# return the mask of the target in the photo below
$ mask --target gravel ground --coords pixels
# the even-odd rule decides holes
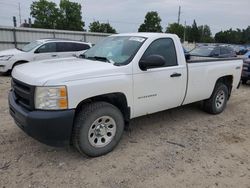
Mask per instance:
[[[32,187],[36,188],[43,187],[110,187],[114,188],[139,187],[192,187],[250,187],[250,96],[250,86],[243,86],[233,94],[224,113],[214,116],[201,111],[198,103],[131,120],[131,132],[125,132],[121,142],[115,150],[107,155],[96,158],[83,157],[72,148],[55,148],[44,145],[29,137],[16,126],[9,114],[8,109],[7,97],[10,86],[10,77],[0,76],[0,187]]]

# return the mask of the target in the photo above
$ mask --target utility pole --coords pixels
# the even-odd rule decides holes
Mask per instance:
[[[19,7],[18,5],[19,9],[19,16],[20,26],[22,24],[21,21],[22,23],[21,16],[21,7],[20,2],[18,3]]]
[[[181,10],[181,6],[179,6],[178,17],[178,24],[180,24],[180,20]]]
[[[32,26],[32,22],[30,17],[28,20],[29,27],[31,28]]]
[[[15,28],[17,25],[16,21],[16,17],[14,15],[13,18],[13,24]]]

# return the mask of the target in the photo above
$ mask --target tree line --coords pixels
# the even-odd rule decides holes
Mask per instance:
[[[38,0],[40,1],[35,1],[31,4],[30,8],[31,10],[30,15],[34,18],[34,22],[31,27],[38,28],[52,29],[67,30],[80,31],[84,31],[85,22],[82,21],[82,15],[81,8],[82,8],[80,3],[72,2],[68,0],[61,0],[58,7],[56,3],[45,0]],[[99,21],[95,21],[89,25],[89,31],[91,32],[114,33],[116,33],[116,30],[108,23],[100,23]]]
[[[192,26],[189,25],[185,26],[181,24],[175,23],[169,24],[164,32],[163,29],[161,25],[161,19],[157,12],[153,11],[152,12],[148,12],[145,17],[144,23],[139,27],[138,31],[141,32],[163,32],[177,34],[182,41],[195,42],[207,43],[211,43],[215,42],[216,43],[239,44],[249,44],[250,42],[250,26],[249,26],[245,29],[237,29],[235,30],[231,29],[223,31],[217,32],[213,38],[211,30],[208,25],[199,25],[199,27],[194,19]]]
[[[223,43],[241,44],[250,43],[250,25],[245,29],[235,29],[237,30],[230,29],[225,31],[221,31],[215,34],[213,38],[210,27],[207,25],[197,25],[196,21],[194,20],[192,25],[184,25],[176,23],[172,23],[167,26],[164,31],[161,25],[161,19],[159,15],[156,11],[151,11],[146,14],[144,21],[138,28],[138,32],[160,32],[173,33],[178,35],[182,41],[195,42],[212,43],[210,42]],[[33,2],[30,7],[31,11],[31,15],[34,19],[33,27],[37,28],[56,29],[79,31],[84,31],[85,24],[82,20],[81,3],[70,2],[69,0],[61,0],[58,7],[56,3],[45,0],[39,0]],[[89,26],[89,32],[113,33],[117,33],[115,28],[114,28],[108,23],[101,23],[98,21],[93,21]]]

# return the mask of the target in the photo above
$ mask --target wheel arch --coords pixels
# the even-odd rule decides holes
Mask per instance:
[[[129,122],[131,115],[131,111],[129,106],[128,105],[127,99],[124,93],[118,92],[114,93],[111,93],[95,96],[88,98],[82,101],[77,105],[76,109],[76,113],[80,110],[82,106],[88,103],[96,102],[100,101],[105,102],[107,102],[117,107],[122,113],[124,117],[125,122]]]
[[[17,65],[20,64],[24,63],[28,63],[30,61],[24,60],[19,60],[17,61],[13,64],[12,69]]]
[[[217,83],[222,83],[226,85],[228,89],[229,93],[228,99],[230,98],[233,85],[233,75],[227,75],[223,76],[217,79],[216,83],[215,81],[214,89]]]

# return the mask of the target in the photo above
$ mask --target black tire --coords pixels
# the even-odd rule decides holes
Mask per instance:
[[[72,138],[73,144],[76,148],[81,154],[85,154],[91,157],[95,157],[107,154],[114,149],[121,139],[124,128],[124,119],[122,114],[118,108],[111,104],[106,102],[94,102],[96,103],[91,103],[83,105],[81,109],[77,114],[75,119]],[[93,145],[98,143],[102,144],[103,138],[96,134],[97,128],[100,124],[106,126],[101,130],[105,130],[105,136],[111,141],[106,145],[101,147],[101,146],[97,147]],[[110,133],[106,123],[99,123],[95,121],[102,119],[102,117],[110,117],[114,127],[116,127],[116,132],[111,134],[112,139],[108,138]],[[97,143],[93,143],[93,141],[90,137],[91,134],[94,134],[94,136],[98,141]],[[95,134],[90,132],[92,131],[96,133]],[[94,125],[97,123],[99,125]],[[99,132],[100,134],[100,129]],[[92,144],[91,143],[92,140]]]
[[[229,90],[227,86],[224,83],[218,82],[215,86],[214,90],[210,98],[204,101],[204,110],[209,113],[212,114],[218,114],[222,112],[223,112],[226,107],[229,95]],[[224,100],[221,99],[224,98]]]
[[[243,85],[247,84],[247,80],[246,79],[242,79],[242,84],[245,84]]]
[[[1,73],[2,76],[11,76],[11,70],[6,71],[8,72]]]

